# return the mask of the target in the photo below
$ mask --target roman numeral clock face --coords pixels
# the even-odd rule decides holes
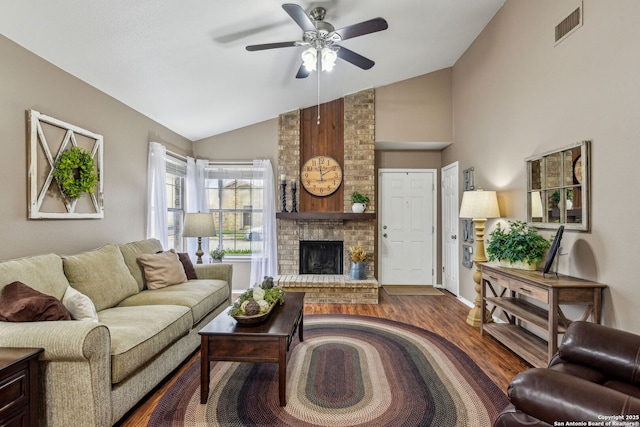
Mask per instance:
[[[318,155],[308,159],[302,167],[301,174],[301,183],[306,190],[313,195],[318,196],[327,196],[335,192],[341,184],[343,176],[340,164],[332,157],[325,155]]]

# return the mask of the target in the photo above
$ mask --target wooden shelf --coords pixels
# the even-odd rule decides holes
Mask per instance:
[[[497,323],[492,323],[483,325],[483,330],[511,349],[518,349],[517,354],[525,360],[535,367],[545,367],[548,365],[547,356],[548,343],[542,339],[528,331],[516,325]]]
[[[481,308],[484,313],[488,304],[503,311],[510,323],[486,323],[489,319],[483,316],[481,326],[481,334],[486,332],[502,343],[535,367],[546,367],[558,348],[558,335],[566,332],[566,326],[571,322],[562,312],[560,304],[579,305],[585,306],[583,321],[591,317],[595,323],[600,323],[602,292],[606,285],[568,276],[546,276],[540,271],[529,271],[505,268],[483,262],[481,284]],[[544,332],[543,339],[526,329],[533,326],[540,328]]]
[[[376,220],[376,213],[361,213],[339,212],[299,212],[295,213],[289,212],[276,212],[276,218],[290,220]]]
[[[548,317],[548,310],[544,309],[519,298],[507,297],[486,297],[486,301],[502,309],[509,314],[528,323],[532,324],[546,331],[549,329]],[[558,333],[566,333],[566,328],[564,325],[558,324]]]

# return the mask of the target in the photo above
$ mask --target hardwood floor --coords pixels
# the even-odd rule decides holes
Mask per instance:
[[[351,314],[384,318],[414,325],[442,335],[467,353],[496,384],[505,391],[511,378],[519,372],[531,368],[528,364],[490,337],[481,336],[478,329],[466,324],[466,318],[470,309],[447,291],[444,296],[390,296],[381,287],[378,305],[330,304],[305,304],[304,314]],[[119,423],[120,426],[133,427],[146,426],[153,410],[166,391],[188,366],[195,362],[199,354],[197,351],[173,376],[168,379],[152,394]]]

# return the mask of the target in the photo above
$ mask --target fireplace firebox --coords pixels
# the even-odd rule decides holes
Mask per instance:
[[[299,274],[343,274],[343,247],[344,245],[342,241],[300,241],[300,251]]]

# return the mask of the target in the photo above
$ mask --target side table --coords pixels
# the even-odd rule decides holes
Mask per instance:
[[[44,350],[40,348],[0,348],[0,426],[37,426],[39,422],[39,402],[40,398],[38,357]]]

